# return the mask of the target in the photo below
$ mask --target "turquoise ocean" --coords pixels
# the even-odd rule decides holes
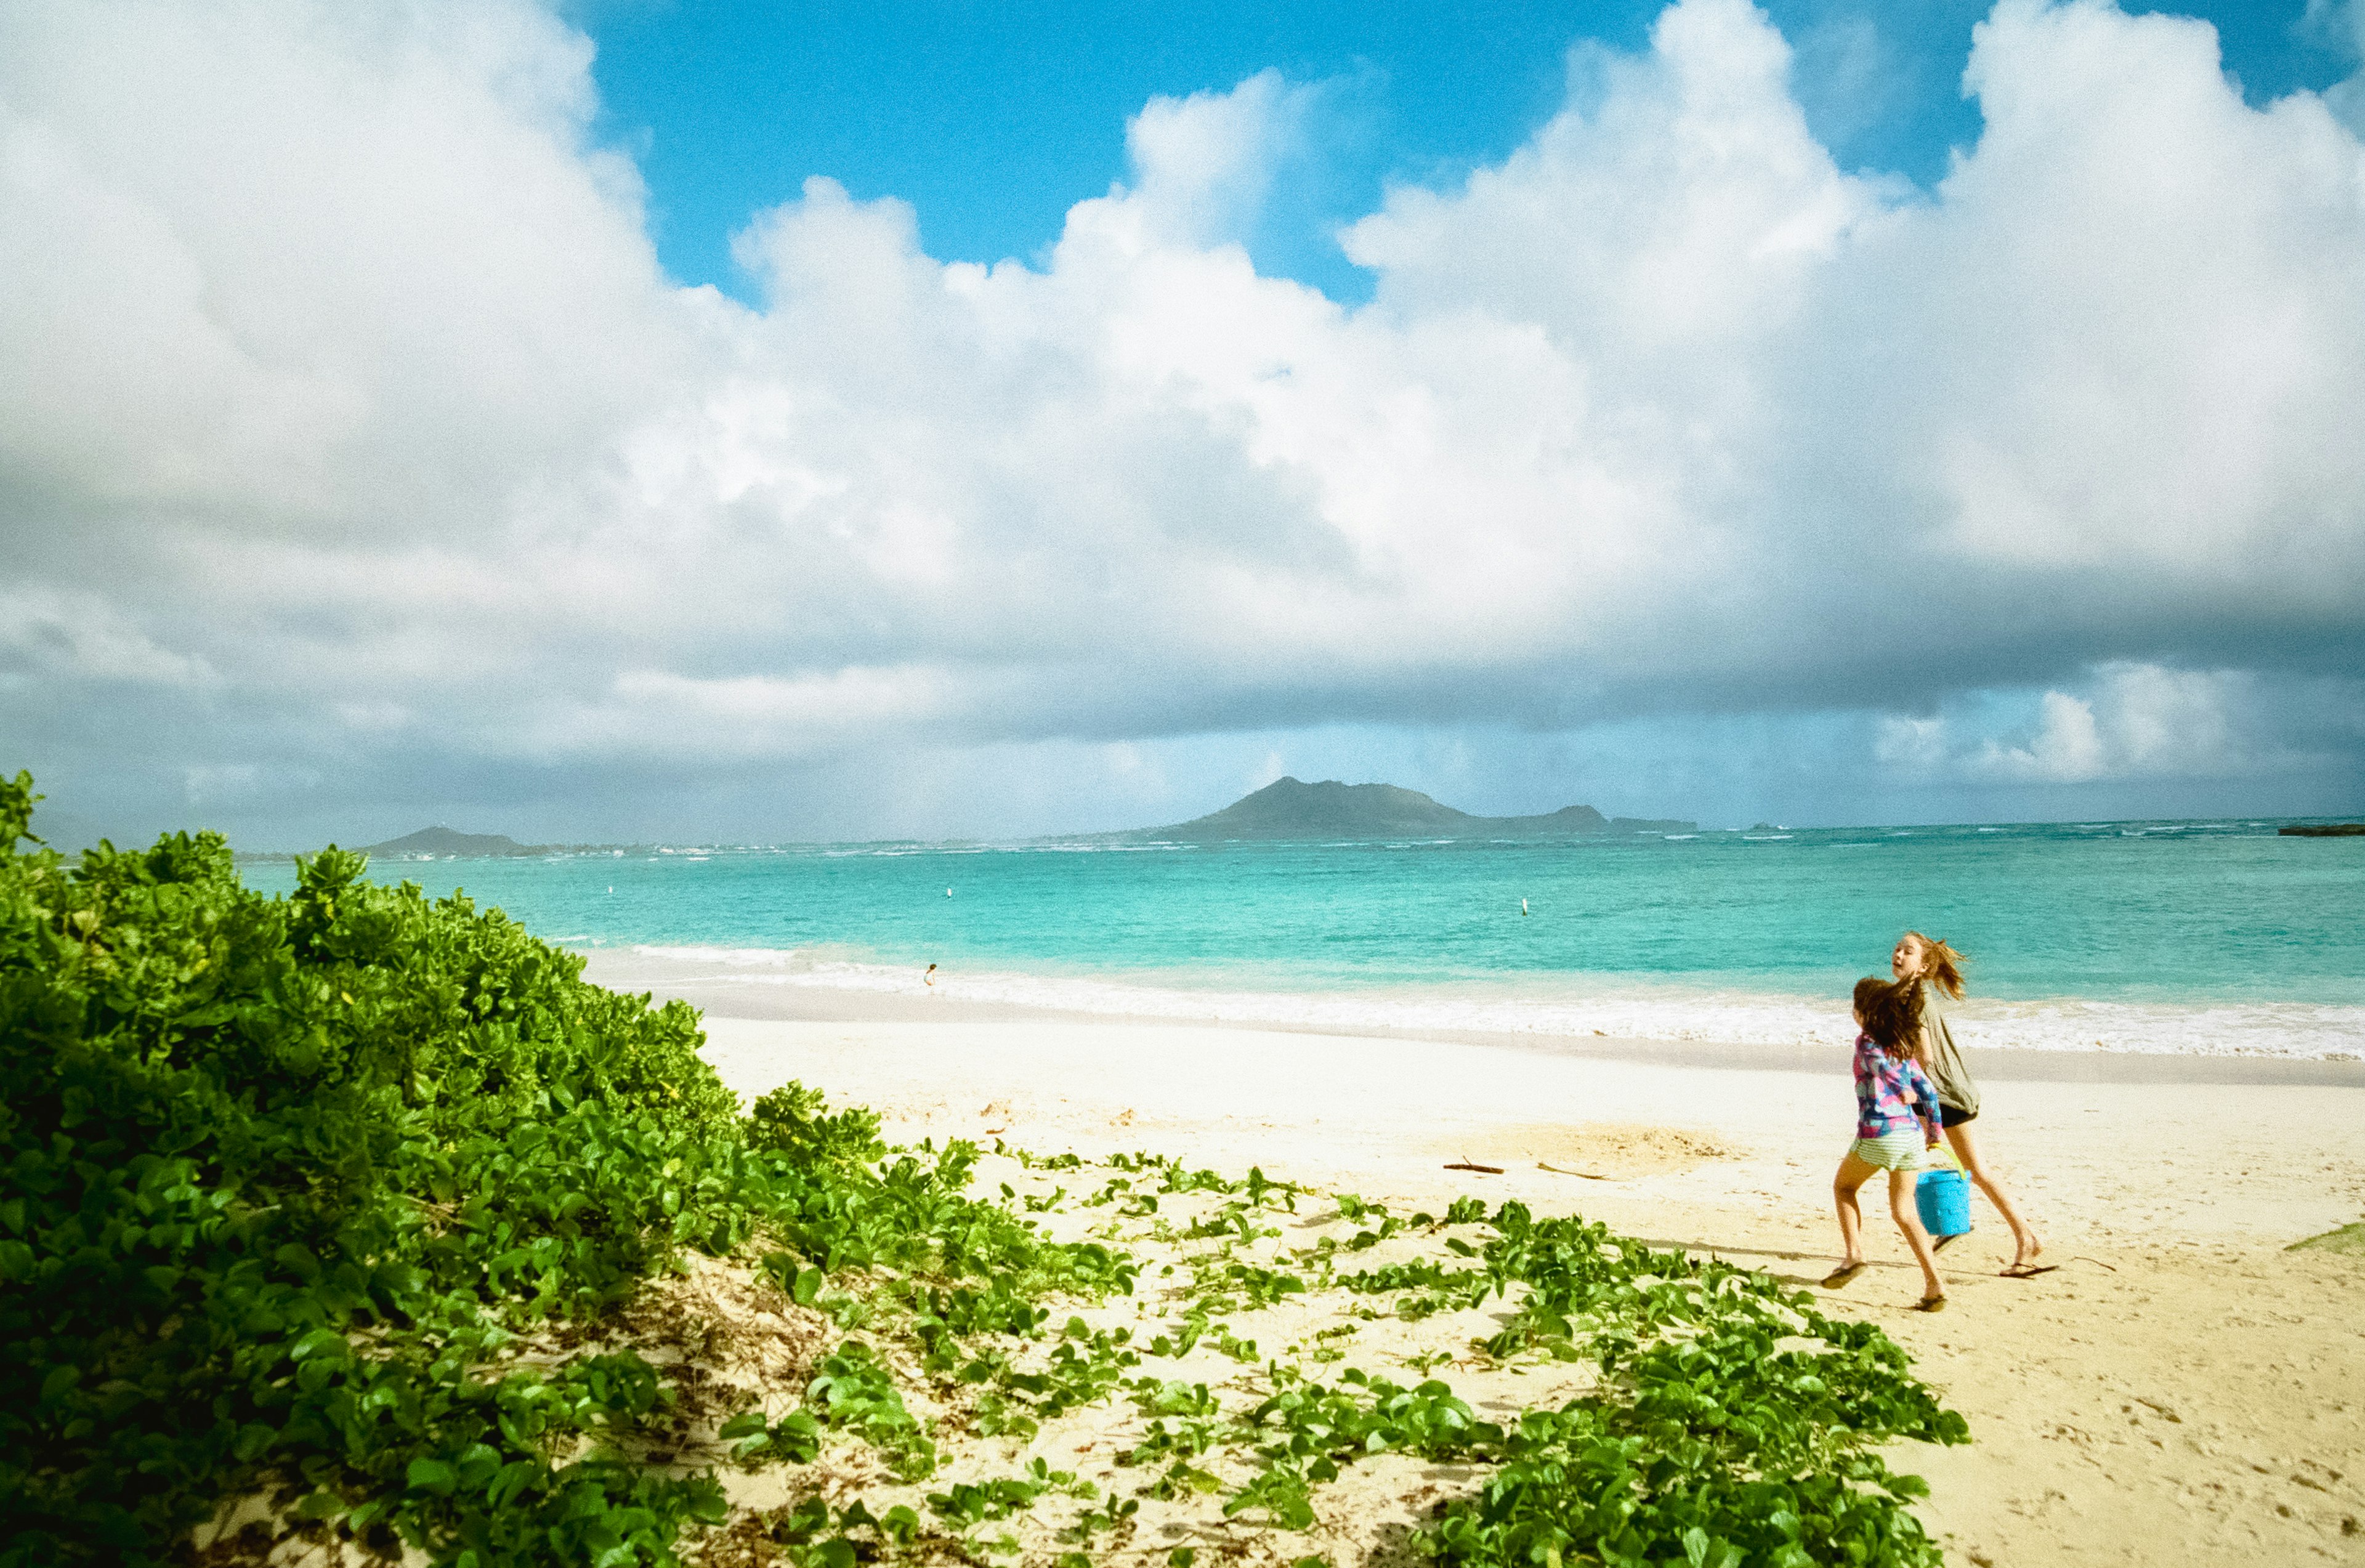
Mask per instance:
[[[1858,975],[1886,972],[1890,944],[1908,926],[1948,939],[1972,958],[1972,1000],[1963,1014],[1987,1046],[2350,1058],[2365,1053],[2365,840],[2278,837],[2271,823],[2196,822],[1800,830],[1597,838],[1181,846],[1096,842],[682,848],[520,858],[383,862],[371,874],[496,905],[542,936],[583,950],[619,949],[686,980],[920,995],[929,963],[945,995],[1104,1014],[1313,1026],[1781,1043],[1847,1039],[1847,991]],[[293,887],[291,865],[255,862],[242,874],[266,891]]]

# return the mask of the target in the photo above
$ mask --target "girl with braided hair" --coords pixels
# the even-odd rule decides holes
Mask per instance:
[[[1861,1028],[1855,1046],[1854,1070],[1858,1113],[1855,1140],[1834,1174],[1833,1193],[1844,1246],[1842,1264],[1822,1283],[1836,1290],[1865,1268],[1859,1190],[1877,1171],[1887,1170],[1891,1214],[1925,1278],[1920,1311],[1942,1310],[1946,1295],[1935,1267],[1933,1246],[1916,1212],[1913,1189],[1927,1149],[1935,1147],[1941,1136],[1937,1093],[1915,1058],[1921,1026],[1919,985],[1866,977],[1854,989],[1855,1015]]]

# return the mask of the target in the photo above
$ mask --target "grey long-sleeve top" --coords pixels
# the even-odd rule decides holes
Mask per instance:
[[[1979,1109],[1979,1092],[1952,1036],[1945,1011],[1949,1002],[1938,988],[1925,983],[1922,987],[1923,1046],[1923,1065],[1942,1103],[1974,1116]]]

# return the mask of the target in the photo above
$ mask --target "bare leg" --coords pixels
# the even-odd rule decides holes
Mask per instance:
[[[1929,1236],[1919,1221],[1913,1196],[1918,1171],[1893,1170],[1889,1172],[1889,1197],[1892,1215],[1923,1273],[1925,1283],[1923,1303],[1943,1299],[1946,1291],[1935,1269],[1935,1258]]]
[[[1844,1157],[1834,1175],[1833,1190],[1844,1251],[1840,1270],[1833,1278],[1862,1266],[1865,1258],[1862,1242],[1862,1217],[1858,1195],[1860,1188],[1877,1170],[1851,1153]]]
[[[2031,1263],[2043,1249],[2035,1232],[2021,1217],[2001,1182],[1985,1167],[1979,1157],[1970,1123],[1964,1123],[1945,1129],[1945,1135],[1967,1175],[1989,1199],[2012,1232],[2015,1245],[2014,1267]]]

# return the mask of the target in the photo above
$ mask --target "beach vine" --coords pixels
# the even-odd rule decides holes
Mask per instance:
[[[292,895],[252,893],[214,834],[64,857],[29,839],[32,782],[0,779],[0,1564],[233,1561],[292,1539],[361,1562],[410,1550],[444,1564],[756,1562],[843,1568],[865,1562],[1326,1561],[1351,1522],[1331,1500],[1360,1470],[1415,1461],[1455,1483],[1400,1514],[1403,1548],[1452,1565],[1930,1563],[1939,1555],[1909,1506],[1923,1491],[1879,1451],[1900,1439],[1954,1443],[1967,1436],[1877,1327],[1834,1319],[1766,1275],[1619,1237],[1598,1224],[1462,1197],[1435,1217],[1265,1175],[1228,1176],[1151,1152],[1041,1155],[961,1141],[891,1148],[876,1116],[793,1082],[743,1108],[701,1058],[696,1013],[589,985],[578,959],[468,901],[367,881],[362,857],[332,848],[304,859]],[[1565,1377],[1566,1395],[1482,1417],[1474,1378]],[[1073,1458],[1096,1444],[1111,1462],[1096,1483]],[[1389,1359],[1375,1336],[1429,1334]]]

